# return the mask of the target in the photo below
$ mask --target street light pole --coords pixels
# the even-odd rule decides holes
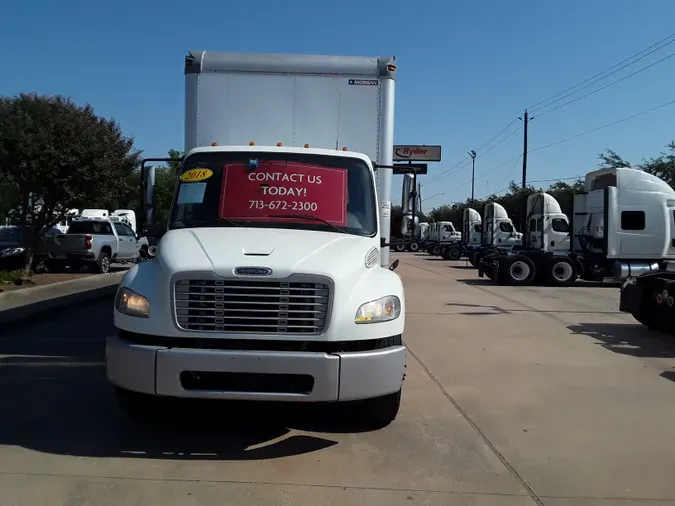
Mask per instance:
[[[475,178],[475,165],[476,153],[474,150],[470,150],[468,153],[472,160],[472,179],[471,184],[472,182],[471,189],[471,203],[473,206],[474,202],[474,198]]]

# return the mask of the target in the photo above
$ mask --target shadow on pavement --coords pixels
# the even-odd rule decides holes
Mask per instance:
[[[496,285],[498,284],[494,282],[487,278],[468,278],[464,279],[457,279],[458,282],[460,282],[464,283],[468,285]]]
[[[373,427],[360,427],[353,422],[351,406],[342,407],[338,413],[335,406],[286,405],[213,401],[174,401],[162,408],[163,422],[153,425],[142,425],[128,419],[117,406],[113,389],[107,382],[104,365],[104,336],[113,332],[111,300],[84,305],[52,319],[33,323],[0,337],[0,396],[3,406],[0,422],[0,445],[12,445],[48,453],[87,457],[216,460],[270,459],[313,452],[339,444],[334,439],[307,434],[300,434],[296,431],[341,433],[373,430]]]
[[[581,323],[567,327],[574,333],[585,335],[601,341],[601,345],[605,348],[616,353],[637,357],[675,358],[675,340],[670,336],[656,332],[640,324],[602,323]]]
[[[471,265],[467,263],[467,265],[448,265],[447,267],[460,270],[468,270],[470,269],[477,270],[476,268]]]

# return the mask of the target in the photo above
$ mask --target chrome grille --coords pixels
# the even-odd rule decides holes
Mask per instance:
[[[174,286],[174,301],[177,324],[182,329],[195,331],[265,333],[316,333],[322,331],[326,322],[329,300],[329,286],[321,283],[301,282],[233,280],[189,280],[178,280]]]

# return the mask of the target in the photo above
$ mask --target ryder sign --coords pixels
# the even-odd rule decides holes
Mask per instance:
[[[224,167],[220,208],[220,218],[255,221],[278,221],[280,216],[310,215],[337,226],[346,226],[347,222],[346,206],[347,202],[347,171],[343,169],[306,164],[268,161],[261,161],[253,167],[243,163],[228,164]],[[289,218],[284,221],[294,221]]]
[[[394,145],[393,161],[420,161],[437,162],[441,161],[441,146],[439,145],[432,146],[422,145]]]

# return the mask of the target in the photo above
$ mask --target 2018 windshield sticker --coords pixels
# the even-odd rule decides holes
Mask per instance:
[[[195,168],[185,172],[180,176],[180,180],[184,182],[197,182],[202,181],[208,179],[213,176],[213,171],[207,168]]]
[[[255,170],[251,170],[244,164],[229,164],[224,167],[220,211],[220,216],[224,218],[265,221],[277,221],[281,215],[308,214],[337,226],[345,226],[347,221],[346,209],[347,197],[347,171],[343,169],[298,163],[288,163],[283,166],[269,162],[261,161]],[[293,219],[282,218],[287,222]]]

